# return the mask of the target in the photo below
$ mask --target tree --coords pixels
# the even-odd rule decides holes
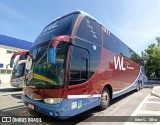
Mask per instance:
[[[141,55],[142,53],[142,57],[144,61],[144,65],[146,72],[147,77],[150,78],[160,78],[160,37],[157,37],[156,40],[157,40],[157,44],[154,43],[148,46],[148,48],[143,51],[142,51]]]
[[[157,43],[158,41],[158,46],[160,46],[160,37],[156,37]]]

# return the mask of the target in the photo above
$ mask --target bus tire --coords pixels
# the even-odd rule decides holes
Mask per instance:
[[[140,89],[140,82],[138,81],[136,88],[137,93]]]
[[[142,81],[140,81],[140,89],[142,89],[143,88],[142,83]]]
[[[104,110],[107,109],[110,103],[111,98],[109,89],[108,88],[104,88],[101,95],[100,103],[99,108],[100,110]]]

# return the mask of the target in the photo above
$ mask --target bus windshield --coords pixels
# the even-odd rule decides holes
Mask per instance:
[[[15,78],[20,77],[24,75],[24,69],[25,63],[20,63],[22,64],[18,64],[14,66],[12,73],[12,78]]]
[[[35,41],[32,47],[39,44],[40,43],[50,40],[57,36],[64,35],[70,35],[72,31],[73,27],[78,16],[78,14],[77,13],[73,13],[73,14],[66,16],[65,16],[54,21],[52,23],[45,27],[41,33]]]
[[[38,52],[36,52],[36,57],[34,54],[35,52],[31,51],[35,57],[34,59],[27,59],[27,62],[26,64],[28,67],[29,63],[33,66],[29,66],[32,67],[28,74],[27,73],[26,79],[29,83],[26,85],[33,86],[36,88],[55,88],[63,87],[64,83],[65,64],[67,49],[68,48],[66,43],[60,42],[62,43],[59,43],[56,49],[56,63],[54,64],[48,64],[47,61],[47,55],[48,45],[40,47],[37,49],[34,50]],[[33,61],[31,64],[28,60]]]
[[[65,64],[67,49],[67,44],[62,42],[57,45],[56,50],[56,64],[48,64],[47,61],[47,55],[48,47],[52,39],[53,39],[57,36],[66,35],[71,35],[73,28],[77,18],[78,18],[79,13],[73,13],[58,19],[52,22],[52,23],[45,27],[41,33],[35,41],[30,52],[29,51],[30,57],[31,58],[27,59],[26,67],[29,67],[28,69],[26,68],[26,78],[25,76],[26,81],[26,85],[38,88],[51,88],[60,87],[64,86],[64,76]]]

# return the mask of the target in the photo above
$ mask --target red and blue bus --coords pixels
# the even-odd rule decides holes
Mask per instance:
[[[12,56],[10,60],[10,67],[13,68],[10,82],[11,86],[19,88],[23,88],[24,84],[24,77],[25,71],[25,67],[27,56],[28,51],[17,51],[19,52],[15,52]]]
[[[58,118],[65,118],[73,116],[97,106],[102,110],[106,109],[109,105],[111,100],[119,96],[136,89],[139,90],[142,85],[142,68],[143,60],[131,49],[114,35],[105,27],[94,18],[85,12],[77,11],[57,19],[45,27],[35,41],[31,49],[27,58],[26,67],[25,86],[23,90],[22,98],[24,102],[29,108],[46,115]]]

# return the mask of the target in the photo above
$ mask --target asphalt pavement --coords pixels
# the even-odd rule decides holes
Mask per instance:
[[[0,90],[3,89],[11,89],[16,87],[11,86],[10,83],[0,83]]]

